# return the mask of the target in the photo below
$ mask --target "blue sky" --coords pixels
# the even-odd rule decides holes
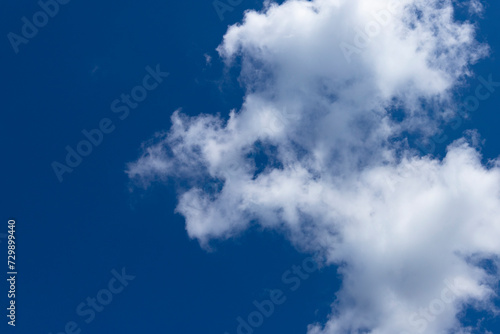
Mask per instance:
[[[467,19],[475,24],[473,40],[448,49],[446,27],[437,27],[436,37],[418,37],[431,60],[409,63],[419,69],[414,72],[403,66],[375,72],[376,65],[392,66],[391,49],[402,50],[385,29],[348,61],[342,57],[330,59],[330,49],[340,56],[340,41],[354,45],[355,27],[365,27],[364,17],[349,5],[329,18],[340,26],[308,22],[307,6],[272,7],[274,14],[260,17],[271,29],[261,28],[256,14],[237,30],[227,27],[243,20],[245,10],[263,11],[262,1],[243,0],[220,17],[212,2],[68,2],[26,43],[13,47],[7,34],[22,35],[23,17],[31,19],[42,7],[35,1],[2,3],[0,26],[5,36],[0,46],[2,89],[2,207],[4,227],[0,232],[0,247],[6,258],[7,219],[17,220],[17,307],[16,328],[9,327],[3,314],[2,333],[132,333],[156,330],[180,333],[238,333],[238,317],[245,319],[278,289],[286,300],[253,331],[257,333],[371,333],[400,333],[402,328],[434,334],[473,326],[469,333],[500,333],[500,322],[492,316],[499,276],[494,269],[500,251],[482,234],[475,237],[476,226],[485,235],[496,236],[498,194],[497,169],[484,177],[487,163],[500,155],[498,130],[500,87],[489,93],[467,120],[439,115],[457,110],[458,103],[475,94],[484,80],[500,81],[498,38],[500,3],[485,1],[483,13],[469,14],[469,3],[459,1],[451,25],[456,29]],[[339,194],[330,191],[334,184],[354,205],[373,205],[375,221],[390,222],[393,217],[377,211],[396,212],[407,203],[385,202],[349,190],[371,186],[402,169],[399,159],[407,153],[421,157],[430,152],[434,163],[444,158],[447,146],[465,136],[470,143],[469,150],[482,152],[479,162],[460,168],[475,155],[459,144],[442,171],[424,159],[410,166],[410,177],[380,186],[387,198],[414,198],[416,210],[404,213],[418,221],[413,227],[415,242],[424,249],[420,258],[416,248],[394,248],[389,253],[412,254],[371,259],[363,247],[373,244],[375,256],[379,241],[394,234],[359,237],[370,225],[355,214],[365,206],[343,212],[341,207],[329,207]],[[456,276],[466,285],[456,301],[434,320],[409,324],[404,318],[433,303],[446,286],[442,278]],[[54,161],[66,165],[67,147],[75,148],[95,128],[107,129],[89,154],[67,172],[56,176]],[[435,202],[448,209],[421,211],[418,199],[423,190],[407,193],[425,179],[441,179],[465,180],[463,187],[447,184],[435,191]],[[308,188],[309,197],[295,202],[296,184],[302,182],[302,168],[280,175],[287,164],[307,163],[317,193]],[[470,234],[474,242],[418,228],[436,220],[447,231],[456,229],[447,221],[471,216],[455,228]],[[147,98],[130,108],[126,118],[110,106],[123,95],[146,90]],[[89,298],[103,297],[113,286],[120,290],[100,312],[78,312],[77,308]],[[392,311],[390,302],[374,297],[386,287],[393,287],[401,314]],[[321,266],[302,278],[293,268],[302,268],[312,255]],[[439,1],[407,1],[427,16]],[[455,267],[447,252],[462,252],[467,261]],[[155,83],[153,71],[167,72],[150,91],[138,87]],[[329,157],[328,144],[314,146],[322,132],[336,153]],[[432,152],[418,150],[421,141],[434,142]],[[328,1],[317,1],[319,12],[330,13]],[[353,94],[341,81],[362,83]],[[389,148],[396,158],[383,164],[377,154],[386,157]],[[351,128],[343,109],[362,125]],[[425,262],[435,251],[443,262]],[[271,133],[251,137],[257,126]],[[129,277],[121,290],[117,288],[124,271]],[[372,91],[388,92],[381,103]],[[268,110],[286,110],[278,113],[279,125]],[[389,110],[383,122],[375,116],[383,110]],[[397,230],[397,226],[381,225],[383,232]],[[448,203],[450,193],[457,194],[458,202]],[[358,142],[364,132],[375,137]],[[403,280],[413,275],[422,284]],[[420,268],[400,264],[423,262]],[[415,22],[426,32],[428,22]],[[231,202],[249,195],[249,202]],[[172,116],[181,123],[172,129]],[[478,44],[489,45],[488,55]],[[469,188],[471,197],[459,195]],[[233,159],[238,171],[226,162]],[[8,305],[5,292],[0,303]],[[443,100],[429,108],[438,96]],[[9,291],[5,279],[1,291]],[[474,302],[484,309],[472,310]],[[233,178],[249,181],[240,185]],[[378,125],[393,120],[387,128]],[[321,127],[333,122],[330,130]],[[256,165],[247,170],[249,160]]]

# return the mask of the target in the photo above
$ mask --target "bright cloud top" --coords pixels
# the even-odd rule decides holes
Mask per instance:
[[[190,118],[178,112],[172,116],[172,128],[145,146],[143,156],[129,167],[129,176],[144,184],[175,177],[189,184],[180,196],[177,210],[185,217],[187,233],[205,245],[213,238],[230,238],[253,224],[282,231],[299,247],[322,255],[327,262],[340,265],[344,285],[337,294],[330,318],[323,324],[310,325],[309,334],[378,333],[470,333],[473,329],[461,326],[458,315],[468,304],[480,309],[492,310],[499,275],[479,264],[489,261],[496,264],[500,250],[500,161],[492,161],[485,167],[474,144],[478,135],[473,132],[451,145],[445,158],[441,160],[419,156],[407,146],[402,134],[408,132],[422,136],[431,135],[440,123],[452,117],[457,110],[451,95],[470,74],[469,66],[488,53],[487,47],[475,41],[475,26],[455,20],[452,2],[432,0],[374,1],[317,0],[313,1],[288,1],[280,5],[268,3],[263,12],[247,11],[243,23],[229,28],[218,51],[228,66],[241,65],[241,81],[246,89],[244,103],[239,111],[232,111],[228,120],[208,114]],[[471,13],[482,10],[479,1],[469,3]],[[404,117],[394,117],[396,112],[404,113]]]

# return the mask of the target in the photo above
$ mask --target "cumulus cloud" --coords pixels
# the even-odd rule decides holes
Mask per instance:
[[[208,114],[188,118],[179,110],[174,113],[170,130],[158,135],[144,146],[144,154],[127,168],[130,177],[143,185],[172,178],[182,180],[187,186],[180,195],[177,211],[185,217],[187,233],[205,246],[214,238],[223,239],[237,235],[253,224],[281,231],[299,248],[320,254],[327,263],[339,265],[344,285],[335,297],[330,317],[322,324],[311,324],[308,334],[373,333],[470,333],[473,329],[461,325],[459,315],[467,306],[493,311],[498,274],[480,264],[487,260],[495,268],[500,252],[500,172],[498,159],[483,165],[477,147],[478,135],[473,132],[450,145],[443,159],[421,156],[408,145],[404,135],[430,136],[457,111],[453,96],[471,74],[469,66],[488,53],[488,48],[476,41],[474,24],[456,20],[452,1],[438,0],[331,0],[289,1],[280,5],[269,2],[261,12],[249,11],[241,24],[230,26],[217,50],[228,66],[241,66],[240,80],[247,89],[243,105],[226,119]],[[480,11],[480,3],[474,0],[467,5]]]

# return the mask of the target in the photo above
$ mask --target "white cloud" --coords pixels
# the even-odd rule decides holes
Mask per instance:
[[[172,128],[146,145],[144,155],[129,167],[129,175],[143,184],[172,177],[190,181],[190,188],[180,195],[177,210],[185,217],[187,233],[205,245],[213,238],[230,238],[254,223],[284,231],[296,245],[323,255],[328,263],[342,264],[343,288],[338,292],[331,316],[324,325],[310,325],[309,334],[374,333],[444,333],[447,329],[467,334],[471,329],[461,327],[457,315],[468,304],[491,310],[498,276],[476,265],[482,258],[496,261],[500,251],[500,173],[498,160],[485,167],[475,146],[476,136],[452,143],[444,160],[417,156],[399,136],[405,131],[429,135],[454,112],[453,91],[461,86],[470,74],[469,66],[487,53],[487,48],[474,40],[475,27],[468,23],[455,21],[451,1],[425,0],[402,0],[396,6],[385,0],[318,0],[314,1],[288,1],[280,5],[269,3],[263,12],[247,12],[243,23],[229,28],[218,50],[228,66],[241,59],[241,79],[247,91],[244,103],[239,111],[232,111],[227,121],[211,114],[190,118],[177,111],[172,118]],[[360,50],[346,59],[343,47],[349,43]],[[396,109],[404,111],[404,119],[396,122],[391,113]],[[372,22],[381,21],[377,34]],[[360,37],[365,27],[371,36]],[[451,284],[453,298],[446,292]]]

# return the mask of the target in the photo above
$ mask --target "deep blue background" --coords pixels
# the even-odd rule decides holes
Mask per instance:
[[[307,324],[324,320],[340,282],[333,267],[316,273],[292,294],[281,281],[281,274],[307,256],[296,251],[281,237],[270,232],[250,231],[238,239],[216,244],[212,252],[206,252],[186,236],[183,218],[174,214],[176,189],[158,186],[146,192],[129,190],[130,184],[124,171],[127,163],[138,158],[140,144],[157,131],[169,129],[171,113],[180,106],[186,114],[217,113],[227,115],[228,111],[241,105],[242,92],[234,78],[226,78],[215,51],[228,25],[240,21],[246,8],[261,8],[262,2],[246,0],[220,21],[210,1],[129,1],[112,2],[71,0],[27,45],[21,45],[19,54],[15,54],[6,36],[8,32],[20,33],[22,16],[30,17],[40,9],[36,1],[3,1],[0,5],[0,31],[5,35],[0,43],[1,113],[0,125],[2,161],[0,233],[6,233],[7,218],[17,219],[17,264],[18,268],[17,325],[14,331],[6,323],[5,311],[1,312],[0,332],[35,333],[60,333],[68,321],[74,320],[81,325],[82,333],[145,333],[153,330],[168,333],[235,333],[237,316],[246,317],[253,309],[252,300],[266,298],[267,289],[279,288],[286,291],[288,300],[258,329],[258,333],[305,333]],[[117,128],[60,184],[50,166],[53,161],[64,162],[66,144],[74,147],[83,137],[80,131],[94,129],[105,116],[111,118]],[[500,90],[483,103],[471,121],[458,130],[445,129],[450,139],[438,147],[438,152],[468,128],[477,128],[487,142],[482,151],[488,159],[500,155],[497,129],[500,119],[497,106],[500,99]],[[110,109],[110,102],[139,84],[146,73],[144,67],[158,64],[171,75],[123,122]],[[88,325],[75,312],[76,306],[108,285],[112,268],[120,271],[122,267],[137,278]],[[474,67],[477,73],[486,77],[490,73],[500,82],[500,72],[496,62],[500,46],[498,39],[500,4],[492,1],[481,24],[481,39],[492,44],[493,56]],[[2,279],[0,298],[1,309],[7,306],[7,283]],[[0,238],[1,256],[6,256],[6,240]],[[205,53],[213,57],[212,66],[205,65]],[[500,326],[488,328],[496,333]]]

